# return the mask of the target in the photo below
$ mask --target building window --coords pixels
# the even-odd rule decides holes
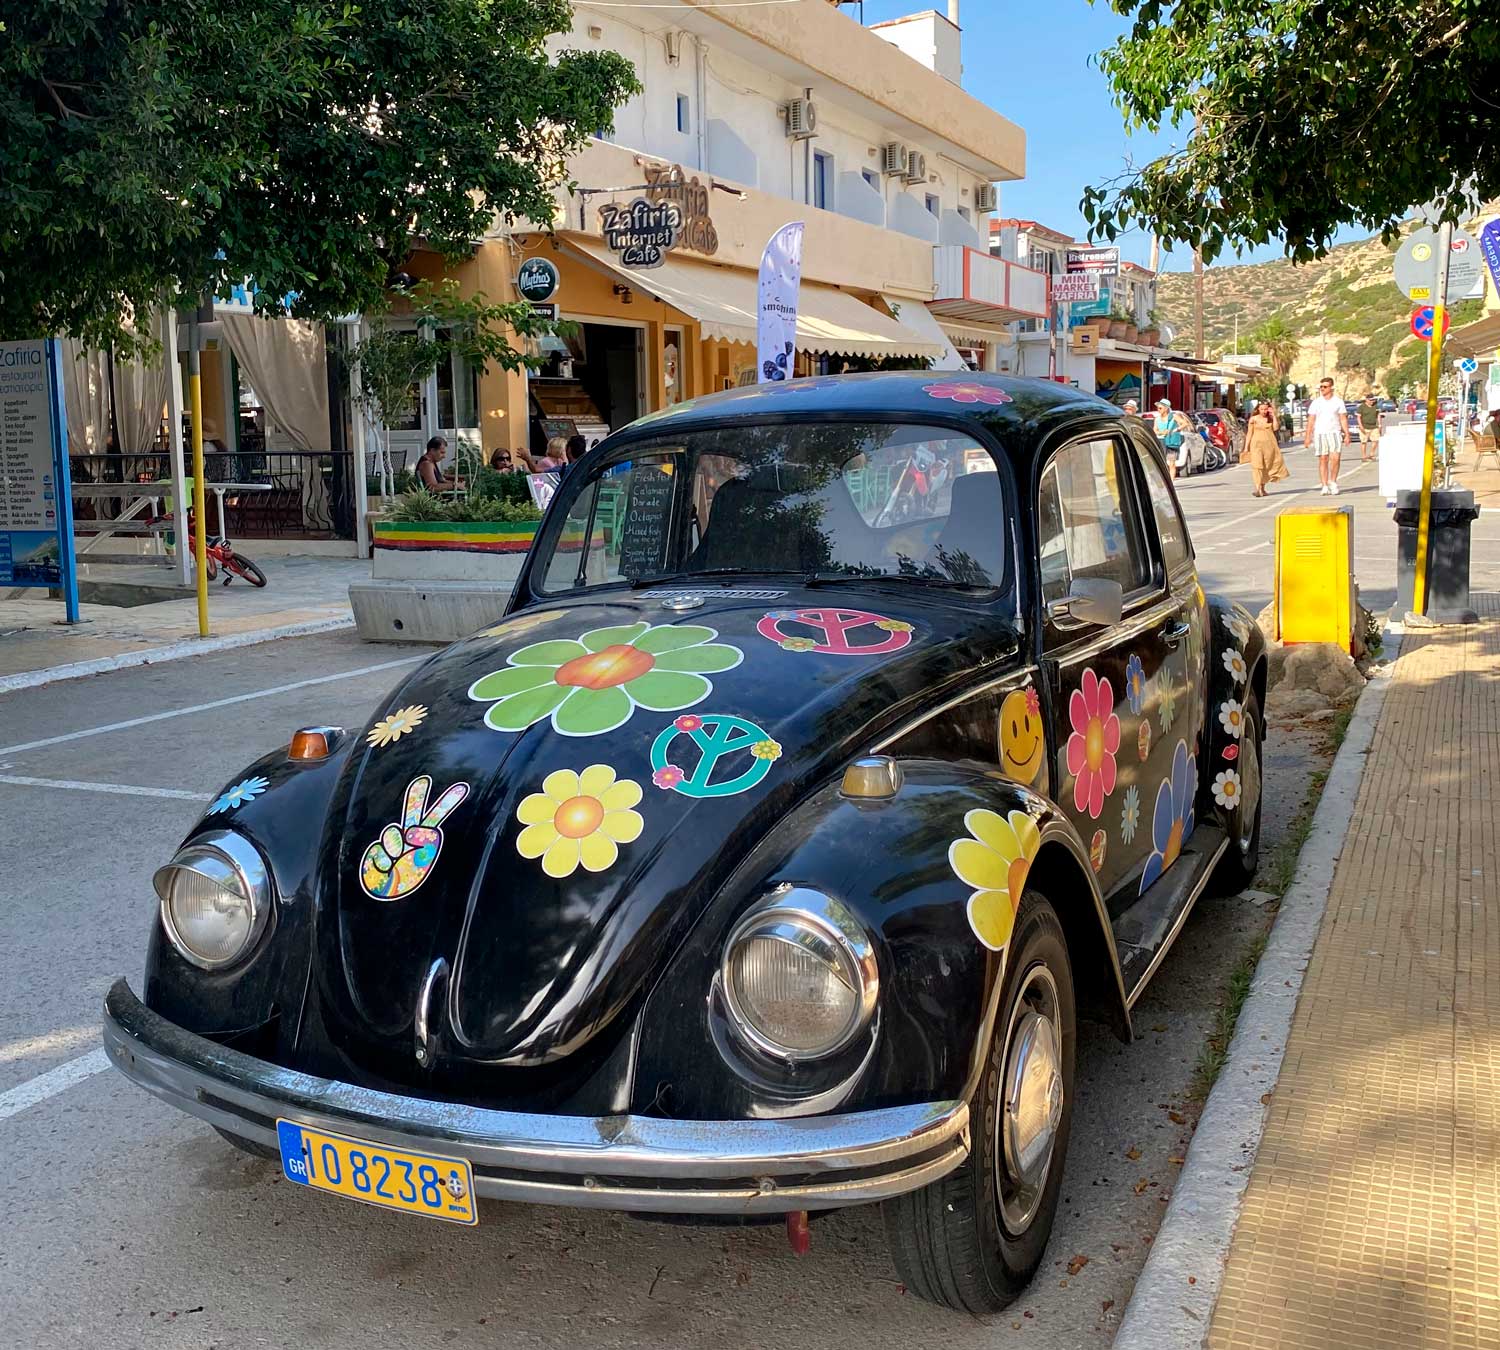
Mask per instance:
[[[821,209],[833,209],[834,203],[834,160],[832,155],[824,152],[814,152],[813,163],[812,204]]]
[[[682,134],[689,134],[691,127],[691,118],[690,101],[687,95],[677,95],[676,100],[676,130]]]
[[[866,169],[861,171],[861,175],[865,182],[873,189],[879,193],[881,190],[879,176],[872,170]]]
[[[969,208],[959,205],[958,210],[960,217],[966,221],[971,221],[971,214]]]
[[[927,194],[925,200],[926,208],[932,215],[937,216],[940,214],[940,201],[938,196],[933,194]]]

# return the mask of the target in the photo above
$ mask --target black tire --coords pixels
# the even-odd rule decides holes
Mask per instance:
[[[225,567],[258,588],[263,588],[267,585],[266,577],[256,563],[236,553],[231,553]]]
[[[1238,804],[1229,814],[1227,825],[1230,836],[1229,844],[1214,873],[1213,888],[1218,894],[1234,894],[1252,884],[1258,868],[1263,796],[1263,765],[1264,725],[1257,696],[1253,690],[1247,694],[1244,704],[1245,726],[1241,736],[1239,757],[1236,762],[1240,775],[1242,795]]]
[[[280,1155],[278,1151],[270,1146],[238,1136],[216,1126],[214,1131],[228,1143],[241,1152],[260,1159],[279,1161]]]
[[[219,570],[217,563],[213,557],[207,557],[205,564],[206,576],[207,580],[211,582],[217,578]]]
[[[1042,1262],[1057,1208],[1071,1124],[1076,1037],[1074,989],[1065,935],[1051,905],[1043,895],[1028,889],[1018,911],[987,1062],[970,1114],[971,1153],[959,1168],[935,1184],[882,1203],[886,1232],[897,1271],[911,1293],[936,1304],[976,1314],[995,1313],[1021,1295]],[[1036,1185],[1017,1189],[1009,1152],[1000,1142],[1002,1102],[1013,1054],[1027,1038],[1027,1018],[1050,999],[1055,1000],[1056,1072],[1061,1095],[1043,1171],[1033,1169]],[[1012,1223],[1013,1207],[1025,1209],[1024,1222]]]

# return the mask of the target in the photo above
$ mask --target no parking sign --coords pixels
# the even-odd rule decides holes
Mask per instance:
[[[1434,310],[1432,306],[1424,306],[1413,311],[1410,321],[1410,331],[1422,341],[1431,341],[1435,327]],[[1445,338],[1451,325],[1450,315],[1445,308],[1443,319],[1443,333]]]

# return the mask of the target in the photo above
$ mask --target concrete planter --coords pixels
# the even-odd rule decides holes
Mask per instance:
[[[372,576],[378,580],[438,580],[510,583],[519,575],[521,563],[532,544],[540,522],[398,522],[385,520],[374,523]]]

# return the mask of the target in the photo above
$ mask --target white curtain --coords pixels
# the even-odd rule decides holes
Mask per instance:
[[[330,429],[325,340],[323,326],[305,321],[228,314],[221,316],[222,333],[248,384],[254,389],[270,421],[280,428],[300,451],[329,451]],[[326,523],[330,513],[321,461],[295,454],[275,463],[278,479],[295,481],[301,501],[304,524],[312,529]]]
[[[102,353],[86,349],[72,339],[65,338],[61,342],[69,454],[78,456],[104,453],[108,434],[108,386],[106,360]]]
[[[167,394],[168,372],[163,361],[150,365],[135,361],[120,361],[117,356],[113,363],[116,426],[122,450],[128,453],[145,453],[155,451],[162,424]]]

